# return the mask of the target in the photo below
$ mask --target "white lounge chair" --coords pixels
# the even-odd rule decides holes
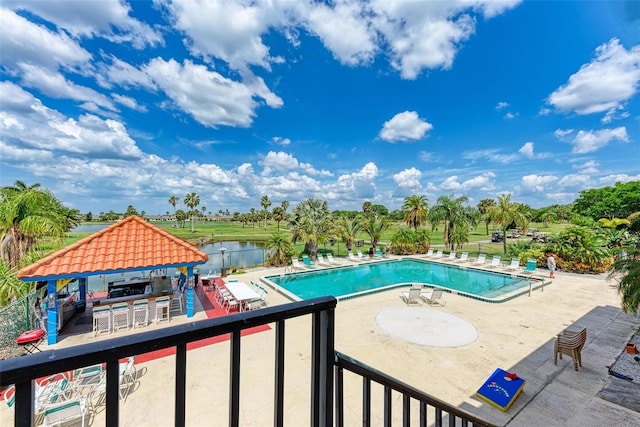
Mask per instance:
[[[425,291],[421,292],[420,296],[423,301],[430,305],[434,305],[436,304],[444,306],[446,303],[443,298],[444,290],[437,288],[435,288],[430,291]]]
[[[486,264],[486,254],[479,254],[478,258],[473,263],[473,265],[480,265],[482,266]]]
[[[348,258],[350,261],[357,262],[363,261],[364,260],[360,258],[355,256],[352,252],[348,252]]]
[[[425,255],[425,257],[432,257],[433,255],[433,250],[431,247]]]
[[[367,259],[367,255],[366,257],[359,249],[357,252],[357,256],[360,260],[364,260]]]
[[[516,271],[520,270],[521,267],[520,266],[519,259],[517,258],[512,258],[511,263],[504,268],[508,271]]]
[[[318,254],[317,257],[317,264],[323,266],[329,266],[330,264],[326,261],[325,260],[322,254]]]
[[[63,424],[76,423],[79,421],[83,427],[85,426],[85,416],[87,409],[86,398],[75,398],[47,407],[44,412],[43,426],[58,426]]]
[[[456,259],[456,251],[451,251],[446,259],[448,260],[446,261],[455,261]]]
[[[460,258],[455,259],[456,262],[465,263],[463,262],[468,262],[468,252],[462,252]]]
[[[326,256],[329,263],[332,264],[336,265],[340,263],[334,259],[332,253],[327,253],[327,255]]]
[[[434,256],[432,257],[437,258],[443,258],[443,252],[442,250],[438,250]]]
[[[294,270],[303,270],[307,268],[307,267],[301,264],[297,258],[292,258],[292,266]]]
[[[487,264],[487,267],[492,268],[497,268],[501,267],[501,257],[496,255],[495,257],[494,255],[491,262]]]
[[[417,304],[422,306],[422,300],[421,295],[422,287],[411,287],[408,292],[401,292],[400,298],[408,305]]]

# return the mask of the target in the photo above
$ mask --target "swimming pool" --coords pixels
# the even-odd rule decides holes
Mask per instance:
[[[269,284],[294,300],[305,299],[326,295],[331,295],[339,299],[344,299],[401,286],[406,286],[410,283],[422,283],[443,288],[469,297],[492,302],[501,302],[515,297],[529,291],[530,278],[516,275],[495,273],[467,267],[412,259],[395,260],[348,265],[326,269],[321,269],[278,275],[269,276],[262,278]]]

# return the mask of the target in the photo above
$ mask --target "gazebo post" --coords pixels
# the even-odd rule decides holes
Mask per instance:
[[[187,266],[187,274],[188,280],[187,278],[186,304],[187,318],[190,318],[194,316],[194,286],[195,288],[193,266]]]
[[[58,304],[56,280],[48,280],[47,285],[47,342],[49,346],[57,343],[58,327]]]

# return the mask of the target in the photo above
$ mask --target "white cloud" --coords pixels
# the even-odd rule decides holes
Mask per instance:
[[[499,111],[510,106],[511,105],[507,102],[503,101],[500,102],[499,101],[495,108]]]
[[[506,164],[506,163],[510,163],[520,158],[519,154],[503,154],[497,149],[484,149],[486,150],[481,150],[462,152],[462,158],[476,162],[484,159],[488,161]]]
[[[147,110],[145,106],[139,105],[135,99],[130,97],[114,93],[111,97],[118,103],[131,109],[142,112],[146,112]]]
[[[421,187],[420,180],[423,174],[418,170],[413,167],[405,170],[393,175],[393,179],[397,186],[404,189],[418,189]]]
[[[519,149],[519,153],[521,154],[525,157],[530,159],[534,158],[534,143],[532,142],[527,142]]]
[[[590,175],[581,173],[576,174],[568,174],[561,178],[558,182],[558,187],[563,190],[571,190],[576,192],[591,188],[593,187]]]
[[[182,65],[172,59],[168,61],[156,57],[143,69],[180,109],[190,114],[200,123],[205,126],[214,127],[221,125],[247,127],[252,123],[258,103],[252,98],[255,94],[250,88],[242,83],[226,78],[202,65],[197,65],[187,60]]]
[[[509,112],[507,112],[503,117],[506,119],[514,119],[516,116],[516,114]]]
[[[599,164],[597,161],[593,160],[586,162],[582,164],[575,164],[574,163],[573,168],[579,170],[581,174],[587,174],[591,175],[595,174],[599,172],[598,168]]]
[[[274,171],[279,172],[300,170],[310,175],[327,176],[332,176],[331,172],[324,170],[320,171],[315,169],[311,164],[299,162],[295,157],[290,154],[282,152],[275,152],[271,151],[259,162],[263,167],[263,175],[268,175]]]
[[[555,190],[551,185],[558,181],[557,177],[553,175],[544,175],[530,174],[522,177],[522,184],[524,188],[532,191],[539,192],[547,192]]]
[[[273,136],[275,137],[272,137],[272,142],[278,145],[285,146],[287,146],[291,144],[291,142],[289,138],[285,138],[277,136]]]
[[[406,111],[397,114],[391,119],[384,123],[383,127],[379,134],[379,137],[384,140],[390,142],[418,140],[424,137],[427,132],[433,129],[433,125],[420,118],[416,111]]]
[[[599,183],[603,186],[612,186],[616,183],[624,183],[632,181],[640,181],[640,174],[633,176],[626,174],[612,174],[599,178]]]
[[[352,173],[339,176],[336,183],[326,186],[323,191],[332,191],[332,199],[338,197],[343,201],[359,201],[363,199],[370,199],[374,197],[376,188],[375,179],[379,173],[378,167],[373,162],[369,162],[358,171]]]
[[[572,129],[568,129],[564,130],[560,129],[558,129],[554,131],[554,134],[557,138],[562,140],[563,139],[567,136],[573,133],[575,131]]]
[[[636,94],[640,80],[640,45],[634,47],[628,51],[620,44],[619,40],[614,38],[598,47],[593,61],[582,66],[579,71],[572,75],[567,83],[559,88],[548,97],[547,102],[561,112],[568,112],[573,111],[581,115],[605,112],[619,108]]]
[[[487,172],[464,181],[461,184],[458,180],[458,176],[454,175],[447,178],[438,186],[434,188],[446,191],[459,191],[457,190],[467,191],[471,189],[483,188],[488,190],[495,188],[493,180],[496,176],[494,172]]]
[[[35,24],[7,9],[0,7],[0,28],[2,28],[2,67],[16,68],[21,63],[27,63],[50,69],[56,69],[60,66],[68,68],[72,68],[87,63],[91,58],[91,54],[63,32],[56,33],[44,27]]]
[[[60,0],[58,1],[48,0],[46,1],[12,1],[10,5],[16,9],[26,9],[63,29],[75,37],[101,37],[116,43],[128,42],[136,48],[141,49],[148,45],[152,46],[162,44],[162,37],[159,33],[147,25],[129,16],[130,12],[130,6],[121,0],[79,1],[72,2]]]
[[[107,58],[108,63],[101,63],[99,67],[101,72],[95,77],[101,86],[109,89],[114,84],[127,88],[142,88],[150,90],[155,90],[155,85],[152,80],[151,77],[138,68],[113,56]]]
[[[579,131],[574,139],[571,143],[573,145],[572,154],[580,154],[594,152],[605,146],[611,142],[617,140],[623,142],[628,142],[629,138],[625,127],[620,127],[613,129],[605,129],[594,131]]]

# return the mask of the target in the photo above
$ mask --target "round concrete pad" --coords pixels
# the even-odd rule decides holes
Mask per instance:
[[[381,310],[376,317],[377,324],[386,332],[395,337],[403,339],[412,343],[436,347],[459,347],[467,345],[475,341],[479,335],[476,328],[468,322],[454,315],[431,308],[407,307],[386,307]]]

